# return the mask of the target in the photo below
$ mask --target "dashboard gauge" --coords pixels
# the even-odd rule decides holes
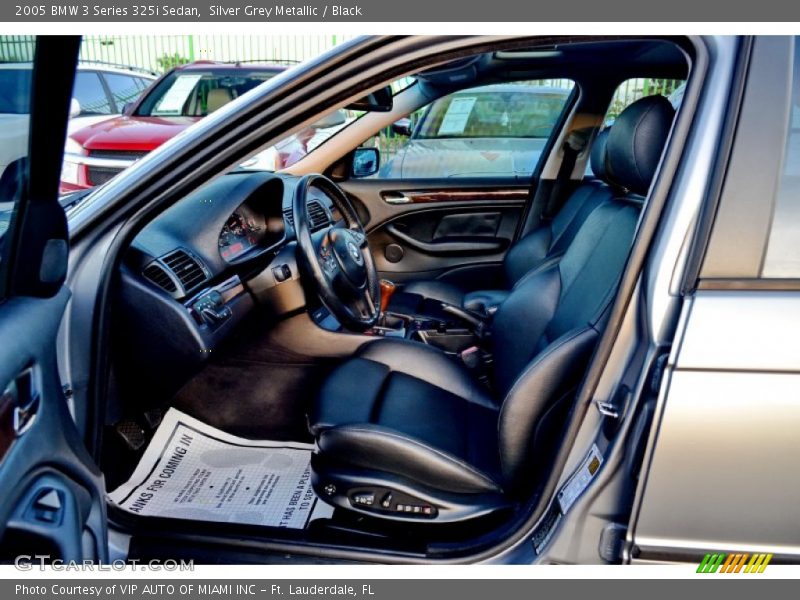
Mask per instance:
[[[266,233],[266,228],[262,217],[252,212],[247,206],[243,205],[238,208],[226,221],[219,235],[218,244],[222,258],[228,261],[234,260],[240,257],[256,246],[260,244]]]

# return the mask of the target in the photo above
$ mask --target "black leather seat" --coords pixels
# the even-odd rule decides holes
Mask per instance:
[[[308,421],[318,445],[312,457],[313,484],[318,494],[332,504],[387,519],[453,521],[473,518],[508,505],[534,485],[537,467],[563,427],[564,417],[593,351],[628,255],[643,202],[671,127],[674,111],[663,97],[650,97],[633,104],[620,116],[609,134],[607,156],[608,177],[630,192],[610,198],[592,210],[559,261],[547,263],[524,277],[500,306],[492,322],[491,350],[494,356],[491,389],[480,383],[464,365],[434,348],[406,340],[384,339],[369,343],[325,380]]]
[[[563,254],[592,210],[608,198],[610,192],[606,184],[606,142],[609,129],[599,134],[592,147],[591,160],[592,170],[598,180],[583,182],[570,196],[556,216],[551,221],[543,223],[515,243],[506,254],[502,266],[502,277],[504,285],[502,289],[471,291],[453,283],[440,280],[421,280],[407,283],[393,299],[390,310],[400,313],[426,314],[425,306],[430,301],[447,303],[480,313],[486,313],[489,308],[501,304],[516,284],[529,272],[545,262]]]

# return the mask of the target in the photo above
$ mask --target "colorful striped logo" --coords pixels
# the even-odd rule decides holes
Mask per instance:
[[[763,573],[773,556],[773,554],[763,554],[759,553],[750,555],[746,553],[727,554],[723,553],[709,553],[704,556],[696,571],[698,573],[748,573],[752,574],[759,573]]]

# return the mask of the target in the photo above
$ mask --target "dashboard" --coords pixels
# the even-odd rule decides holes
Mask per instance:
[[[291,203],[298,177],[261,172],[237,172],[219,178],[176,203],[144,228],[134,240],[125,263],[150,283],[179,299],[185,298],[210,281],[226,279],[225,275],[237,274],[244,277],[267,262],[294,237]],[[340,217],[332,201],[322,189],[313,189],[309,194],[308,209],[313,229],[318,229],[339,221]]]
[[[119,278],[118,317],[125,344],[115,352],[123,373],[128,365],[137,365],[126,384],[134,394],[172,393],[257,306],[265,307],[277,317],[305,307],[305,298],[294,256],[293,197],[300,178],[289,175],[260,172],[235,172],[218,178],[175,203],[143,228],[134,239],[124,258]],[[331,199],[323,189],[311,188],[308,195],[308,214],[312,231],[340,222],[340,216]]]

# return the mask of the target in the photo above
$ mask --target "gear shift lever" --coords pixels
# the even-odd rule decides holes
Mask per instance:
[[[380,309],[382,313],[386,311],[388,307],[390,300],[396,289],[396,285],[392,282],[385,279],[380,279]]]

